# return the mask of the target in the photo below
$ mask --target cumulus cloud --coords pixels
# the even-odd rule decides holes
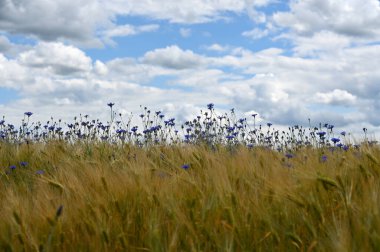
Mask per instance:
[[[167,20],[173,23],[183,23],[187,24],[211,22],[220,19],[226,19],[228,12],[242,13],[255,8],[267,5],[271,1],[251,1],[231,0],[209,1],[198,0],[192,1],[181,0],[177,1],[171,1],[164,4],[160,1],[143,0],[137,1],[125,1],[111,0],[107,1],[97,0],[57,0],[53,1],[35,0],[31,1],[25,0],[11,1],[13,0],[8,0],[0,2],[0,30],[13,34],[20,34],[30,36],[45,41],[69,41],[78,45],[92,47],[101,47],[104,39],[108,42],[111,37],[119,36],[134,35],[144,32],[154,31],[159,27],[156,25],[151,25],[139,27],[134,27],[128,24],[119,27],[116,23],[116,18],[124,16],[141,16],[157,20]],[[188,31],[183,30],[187,35]]]
[[[75,71],[62,76],[59,71],[45,71],[50,67],[54,69],[56,61],[49,61],[37,53],[41,43],[31,51],[36,58],[33,62],[27,57],[20,57],[12,60],[4,57],[0,57],[0,84],[19,89],[23,98],[11,106],[31,107],[43,114],[43,106],[49,105],[49,110],[56,109],[69,116],[77,115],[79,107],[82,113],[87,113],[107,118],[107,109],[103,114],[98,112],[99,108],[111,100],[117,103],[120,108],[126,108],[135,113],[139,113],[138,109],[140,104],[157,109],[166,108],[168,113],[175,113],[171,107],[181,108],[182,118],[186,118],[199,108],[210,102],[214,102],[218,108],[229,108],[234,107],[241,111],[257,111],[263,120],[279,124],[305,123],[309,117],[314,121],[331,121],[338,125],[346,125],[352,122],[357,114],[354,110],[343,113],[328,106],[343,105],[363,111],[368,110],[362,120],[378,125],[380,121],[369,115],[379,104],[374,101],[374,94],[380,90],[375,80],[379,78],[375,62],[380,51],[375,45],[364,48],[347,48],[343,54],[322,58],[311,58],[305,59],[281,55],[283,50],[269,49],[257,52],[252,52],[246,49],[237,54],[214,57],[201,56],[176,46],[152,50],[146,54],[152,57],[115,59],[107,62],[96,61],[87,63],[81,70],[84,74],[78,75]],[[169,87],[147,87],[157,76],[173,75],[176,84]],[[309,109],[305,102],[316,105],[325,104],[327,111]],[[72,57],[86,59],[86,54],[78,48],[70,48],[75,52]],[[193,58],[195,63],[187,64],[178,69],[178,61],[185,61],[186,57]],[[52,56],[56,46],[68,49],[62,44],[49,44]],[[169,57],[162,59],[161,56],[170,55],[174,50],[180,57]],[[233,67],[238,70],[232,74],[226,71],[224,67]],[[61,63],[73,64],[71,59],[63,59]],[[320,90],[331,90],[331,83],[334,83],[334,90],[326,92]],[[169,96],[172,106],[167,105]],[[202,62],[201,68],[193,69],[197,66]],[[186,86],[191,89],[181,89]],[[246,72],[239,75],[239,71]],[[247,72],[252,74],[247,77]]]
[[[327,53],[335,53],[340,50],[348,47],[352,44],[348,37],[329,31],[321,31],[314,34],[310,37],[298,37],[294,38],[294,42],[295,46],[292,50],[294,51],[296,55],[301,56],[312,56],[316,57],[322,54]]]
[[[85,72],[89,71],[92,67],[92,60],[88,57],[80,50],[72,46],[68,46],[61,43],[53,43],[41,42],[34,48],[28,51],[21,53],[19,57],[19,62],[30,67],[39,68],[44,68],[52,71],[57,74],[63,75],[67,75],[72,74],[78,72]]]
[[[20,53],[24,51],[29,50],[31,47],[27,45],[20,44],[16,44],[10,41],[7,36],[1,35],[0,36],[0,53],[1,53],[7,57],[12,57],[12,58],[16,56]]]
[[[357,38],[361,40],[365,39],[370,41],[375,40],[380,38],[380,2],[377,0],[368,0],[364,1],[358,0],[338,0],[334,1],[324,0],[307,0],[305,1],[295,0],[290,2],[290,12],[278,12],[273,15],[274,22],[279,26],[291,29],[294,33],[305,36],[311,36],[315,33],[323,31],[329,31],[346,36]]]
[[[25,82],[30,78],[27,73],[27,70],[16,61],[17,60],[8,59],[2,54],[0,52],[0,87],[12,88],[17,90],[20,89],[20,85]]]
[[[34,1],[20,0],[18,1],[3,1],[0,5],[0,29],[7,32],[17,34],[23,34],[47,41],[53,41],[59,39],[75,41],[94,46],[99,46],[101,42],[93,36],[95,30],[99,27],[110,25],[110,18],[111,13],[107,12],[102,2],[95,0],[88,0],[70,1],[62,0],[50,1],[36,0]]]
[[[101,76],[107,75],[109,71],[108,72],[108,67],[102,62],[98,60],[96,60],[94,67],[96,73]]]
[[[197,68],[203,65],[205,61],[203,57],[194,53],[190,50],[183,50],[176,45],[172,45],[165,48],[156,49],[152,51],[147,52],[143,57],[141,61],[148,64],[160,66],[174,69],[178,69]]]
[[[356,100],[356,96],[353,95],[345,90],[338,89],[334,89],[333,91],[325,93],[319,92],[317,92],[315,98],[316,102],[317,102],[334,105],[350,105],[354,104]]]

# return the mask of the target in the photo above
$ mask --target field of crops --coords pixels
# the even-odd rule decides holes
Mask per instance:
[[[209,106],[208,115],[202,115],[182,127],[184,134],[175,137],[174,120],[159,121],[159,112],[154,119],[146,121],[141,132],[127,123],[116,123],[111,115],[111,125],[80,121],[73,123],[66,132],[56,123],[38,127],[39,123],[31,124],[26,113],[23,125],[17,130],[4,122],[0,126],[0,219],[0,251],[297,251],[380,251],[380,149],[375,142],[364,142],[359,145],[343,142],[344,132],[335,134],[332,126],[309,128],[307,135],[300,126],[289,128],[289,132],[276,133],[272,126],[246,125],[244,120],[229,117],[214,121],[215,111]]]

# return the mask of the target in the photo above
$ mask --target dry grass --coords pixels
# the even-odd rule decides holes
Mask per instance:
[[[336,151],[305,149],[296,152],[294,158],[288,160],[283,154],[263,149],[238,148],[232,151],[222,147],[216,150],[210,150],[204,147],[152,147],[146,150],[130,146],[118,147],[105,144],[68,144],[60,142],[51,142],[47,144],[13,145],[0,142],[0,164],[3,168],[0,174],[0,250],[5,251],[327,251],[380,251],[380,150],[376,147],[364,147],[360,150]],[[327,155],[327,162],[321,162],[321,154]],[[20,161],[29,162],[25,168],[19,165]],[[186,170],[180,167],[184,164],[190,164],[190,168]],[[45,170],[43,175],[36,174],[36,170]],[[11,171],[8,167],[17,164],[17,168]],[[62,205],[64,210],[57,214],[57,209]]]

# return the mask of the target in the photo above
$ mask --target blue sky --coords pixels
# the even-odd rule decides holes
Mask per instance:
[[[376,0],[303,0],[280,1],[276,0],[163,1],[69,0],[46,1],[8,0],[0,8],[0,114],[12,121],[20,120],[25,110],[33,110],[35,119],[45,120],[52,115],[65,119],[69,119],[81,113],[107,119],[106,102],[113,101],[120,113],[138,113],[141,105],[165,112],[184,120],[193,116],[208,103],[213,102],[221,113],[232,107],[242,114],[258,113],[261,121],[269,121],[279,125],[307,124],[310,117],[314,123],[329,122],[350,131],[360,131],[362,127],[368,127],[376,133],[380,131],[380,118],[375,115],[380,107],[380,61],[380,2]]]

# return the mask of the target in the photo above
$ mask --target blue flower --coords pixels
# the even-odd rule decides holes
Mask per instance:
[[[111,102],[106,104],[108,105],[106,106],[109,106],[111,108],[116,104]]]
[[[16,169],[16,165],[12,165],[8,167],[11,169],[12,170]]]
[[[190,168],[190,165],[189,164],[185,164],[181,166],[183,167],[182,168],[186,170]]]
[[[228,127],[227,130],[229,132],[231,132],[235,130],[235,127]]]
[[[20,161],[20,166],[25,167],[28,165],[28,162],[23,162],[25,161],[21,162]]]
[[[316,133],[316,134],[320,136],[318,137],[323,137],[326,133],[327,132],[321,131]]]
[[[36,174],[40,175],[44,174],[44,171],[42,170],[38,170],[37,169]]]
[[[267,123],[267,126],[270,127],[274,124],[271,123]]]
[[[34,113],[31,112],[26,112],[23,114],[29,117]]]
[[[326,162],[327,160],[327,156],[325,155],[324,154],[321,158],[322,163],[323,162]]]
[[[289,159],[294,157],[294,155],[290,153],[286,153],[285,156]]]
[[[340,139],[338,138],[333,137],[335,138],[331,138],[331,141],[335,144],[338,142],[340,142]]]
[[[343,130],[340,134],[343,136],[347,135],[346,134],[345,130],[344,132]]]
[[[212,103],[208,104],[207,105],[208,109],[211,110],[214,108],[214,104]]]

